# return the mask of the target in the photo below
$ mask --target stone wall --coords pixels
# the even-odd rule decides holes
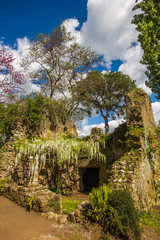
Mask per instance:
[[[54,193],[48,190],[48,189],[41,186],[33,187],[27,187],[19,186],[16,184],[10,183],[12,182],[6,183],[5,182],[0,184],[0,195],[2,194],[6,197],[29,210],[33,210],[37,212],[41,212],[44,213],[48,212],[61,213],[62,211],[62,202],[61,195],[59,194]]]
[[[155,124],[150,100],[147,94],[140,90],[135,90],[126,96],[127,110],[126,108],[127,120],[126,125],[127,129],[126,136],[127,134],[126,143],[126,153],[113,163],[111,171],[111,175],[109,181],[111,185],[115,188],[127,188],[131,191],[134,198],[139,208],[143,208],[147,209],[153,205],[159,204],[159,200],[160,196],[159,194],[160,178],[160,152],[156,149],[159,142],[158,137],[156,133]]]
[[[66,135],[70,136],[74,138],[78,136],[77,134],[76,127],[74,123],[68,119],[67,118],[65,122],[63,122],[58,119],[54,122],[54,126],[53,124],[49,119],[45,119],[45,121],[42,121],[40,126],[36,133],[31,133],[28,137],[25,127],[22,127],[20,123],[17,123],[17,125],[16,129],[13,130],[13,136],[11,137],[11,141],[19,141],[19,139],[27,139],[29,136],[29,138],[40,137],[48,139],[56,139],[54,138],[58,135]]]

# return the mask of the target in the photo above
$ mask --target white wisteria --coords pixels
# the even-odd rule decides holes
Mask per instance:
[[[39,164],[45,165],[46,163],[46,159],[50,161],[51,157],[59,164],[64,163],[68,163],[68,166],[71,162],[71,161],[77,164],[80,157],[80,156],[84,155],[89,159],[94,159],[102,162],[106,162],[106,158],[105,155],[100,152],[99,142],[87,141],[78,140],[74,139],[70,139],[64,140],[65,139],[50,140],[46,141],[38,139],[37,139],[30,141],[26,140],[26,141],[15,146],[16,154],[15,163],[15,167],[23,160],[28,158],[33,159],[33,165],[37,167],[38,167]]]

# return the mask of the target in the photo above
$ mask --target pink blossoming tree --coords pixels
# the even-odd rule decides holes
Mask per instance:
[[[18,92],[22,90],[21,85],[25,83],[24,79],[22,74],[14,70],[13,63],[14,60],[13,55],[12,53],[7,51],[5,47],[2,47],[2,49],[0,49],[0,101],[4,101],[4,97],[8,94],[13,94]]]

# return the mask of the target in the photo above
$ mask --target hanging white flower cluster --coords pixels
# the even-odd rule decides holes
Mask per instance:
[[[106,158],[105,155],[100,152],[99,147],[99,142],[87,141],[78,140],[74,139],[69,139],[67,140],[61,139],[44,141],[35,139],[31,142],[30,142],[26,140],[24,144],[20,144],[16,147],[16,151],[15,166],[20,162],[24,160],[25,159],[29,158],[29,156],[33,156],[34,165],[42,164],[45,165],[46,161],[46,159],[49,159],[54,156],[58,163],[60,164],[64,162],[70,164],[71,160],[75,162],[77,164],[80,155],[85,155],[90,159],[94,159],[102,162],[106,162]]]

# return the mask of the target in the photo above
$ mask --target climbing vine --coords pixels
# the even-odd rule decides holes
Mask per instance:
[[[99,142],[87,141],[78,140],[74,139],[69,139],[65,140],[63,139],[51,140],[47,140],[36,139],[32,140],[26,140],[22,142],[15,145],[16,156],[15,161],[15,167],[17,166],[19,162],[23,161],[30,156],[33,156],[33,164],[32,171],[34,171],[36,167],[38,167],[39,163],[45,165],[46,161],[54,158],[60,166],[62,163],[66,163],[69,165],[73,160],[76,165],[80,156],[81,155],[85,155],[90,159],[95,159],[102,162],[106,162],[106,158],[105,155],[100,152],[99,146]]]

